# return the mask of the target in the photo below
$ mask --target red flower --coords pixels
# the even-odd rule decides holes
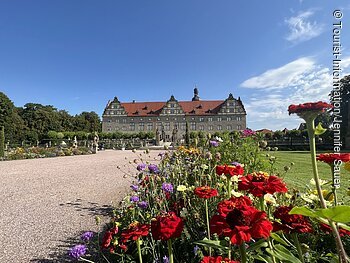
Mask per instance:
[[[320,223],[320,229],[324,232],[328,234],[332,233],[332,231],[329,225],[322,223]],[[350,236],[350,231],[347,230],[342,228],[339,228],[339,233],[341,237],[344,236]]]
[[[121,233],[121,242],[124,243],[128,241],[128,240],[132,240],[134,241],[138,239],[143,236],[147,236],[149,232],[150,225],[146,224],[141,224],[138,222],[130,224],[129,228],[125,230]]]
[[[109,247],[114,235],[118,233],[118,227],[115,227],[105,232],[104,236],[102,240],[102,248],[107,248]]]
[[[310,223],[307,218],[301,215],[293,214],[289,214],[289,213],[292,208],[292,206],[286,207],[288,206],[280,206],[275,210],[274,215],[275,218],[280,220],[280,223],[276,222],[273,223],[273,231],[275,232],[281,230],[286,233],[308,233],[312,232],[312,228]]]
[[[157,240],[162,240],[166,241],[170,239],[179,237],[181,235],[184,225],[182,219],[177,216],[174,212],[169,212],[166,214],[157,216],[156,219],[151,222],[151,228],[152,236]]]
[[[212,188],[209,186],[203,186],[201,187],[197,187],[194,191],[195,195],[196,195],[200,198],[210,198],[218,195],[218,191],[217,190]]]
[[[287,192],[287,188],[285,184],[282,180],[282,179],[276,176],[261,172],[257,172],[259,173],[254,173],[243,176],[239,179],[241,179],[238,183],[238,189],[247,191],[257,197],[261,197],[267,193],[272,194],[278,192],[282,193]]]
[[[242,196],[238,197],[231,197],[230,199],[221,201],[218,205],[217,208],[217,210],[220,216],[225,217],[226,217],[228,213],[234,209],[236,207],[238,207],[242,205],[250,206],[252,205],[252,201],[247,197],[245,196]]]
[[[340,160],[343,162],[349,162],[350,160],[350,153],[337,153],[339,154],[331,153],[326,153],[324,154],[320,154],[317,156],[317,160],[320,161],[324,162],[328,164],[333,164],[335,160]]]
[[[330,108],[334,108],[333,107],[332,105],[325,102],[324,102],[318,101],[320,102],[312,103],[311,102],[297,105],[290,105],[288,108],[289,114],[296,113],[296,114],[306,112],[318,112],[320,113],[324,111],[324,109]]]
[[[216,166],[216,172],[218,175],[222,175],[223,174],[227,176],[227,175],[232,176],[239,175],[243,175],[244,171],[243,167],[239,165],[236,166],[232,165],[219,165],[221,166]]]
[[[213,257],[207,256],[205,256],[200,263],[241,263],[238,261],[231,260],[227,258],[222,258],[222,256]]]
[[[251,238],[265,238],[269,237],[272,229],[272,224],[268,220],[265,212],[258,210],[251,206],[243,205],[239,205],[234,208],[224,216],[219,215],[215,215],[211,218],[210,223],[210,227],[212,232],[221,235],[229,237],[232,243],[240,245],[244,242],[247,242],[251,240]]]

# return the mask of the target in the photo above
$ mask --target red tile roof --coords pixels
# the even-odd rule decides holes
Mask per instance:
[[[178,102],[184,111],[186,115],[211,115],[215,114],[219,111],[220,107],[224,102],[224,100],[216,100],[214,101],[180,101]],[[163,108],[166,104],[166,102],[137,102],[125,103],[121,103],[128,115],[129,116],[158,116]]]

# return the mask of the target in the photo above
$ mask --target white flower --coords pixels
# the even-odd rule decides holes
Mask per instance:
[[[217,136],[216,135],[215,140],[219,142],[223,142],[222,138],[221,138]]]

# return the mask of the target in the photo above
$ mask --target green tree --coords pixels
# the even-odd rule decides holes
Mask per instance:
[[[1,126],[0,133],[0,157],[3,158],[4,156],[5,145],[5,141],[4,126]]]
[[[0,92],[0,126],[4,126],[5,134],[6,141],[10,141],[11,144],[16,144],[21,142],[25,137],[24,135],[27,128],[24,122],[18,113],[18,109],[14,105],[13,103],[4,93]]]

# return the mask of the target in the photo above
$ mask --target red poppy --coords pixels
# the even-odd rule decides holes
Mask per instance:
[[[164,241],[168,240],[172,238],[176,238],[180,236],[182,232],[184,225],[184,224],[181,218],[177,216],[174,212],[169,212],[166,214],[157,216],[156,219],[151,222],[151,228],[152,236],[157,240],[164,240]]]
[[[209,186],[203,186],[201,187],[197,187],[194,191],[195,195],[196,195],[200,198],[210,198],[218,195],[218,191],[217,190],[212,188]]]
[[[257,172],[259,173],[254,173],[246,175],[241,177],[239,182],[238,183],[238,189],[241,190],[247,191],[257,197],[261,197],[266,194],[269,193],[269,194],[273,194],[277,192],[282,193],[287,192],[288,188],[287,190],[286,184],[282,181],[282,179],[276,176],[261,172]]]
[[[251,206],[252,205],[252,201],[247,197],[245,196],[241,196],[239,197],[231,197],[230,199],[221,201],[218,205],[217,208],[217,212],[218,212],[220,216],[224,217],[228,216],[226,215],[235,208],[241,205]]]
[[[138,239],[143,236],[147,236],[149,232],[150,225],[146,224],[141,224],[138,222],[130,224],[129,228],[125,230],[121,233],[121,242],[124,243],[130,240],[132,240],[134,241]]]
[[[247,242],[251,240],[251,238],[269,238],[272,228],[272,224],[267,218],[266,213],[255,208],[251,206],[243,205],[239,205],[228,212],[226,216],[216,215],[213,216],[210,221],[210,227],[212,232],[221,235],[229,237],[232,243],[240,245],[244,242]]]
[[[293,214],[289,214],[289,213],[292,208],[292,206],[280,206],[275,210],[274,215],[275,219],[279,219],[281,221],[279,222],[274,222],[273,225],[273,230],[274,232],[282,230],[283,232],[288,233],[308,233],[312,232],[312,228],[310,223],[308,219],[305,217],[301,215]]]
[[[324,232],[328,234],[331,234],[332,232],[332,230],[330,226],[326,224],[322,223],[320,223],[320,229]],[[350,236],[350,231],[342,228],[339,228],[339,233],[341,237],[346,236]]]
[[[107,248],[109,247],[111,242],[113,239],[113,235],[117,234],[118,232],[118,227],[115,227],[105,232],[104,236],[102,240],[102,248]]]
[[[223,258],[222,256],[213,257],[207,256],[205,256],[200,263],[241,263],[238,261],[231,260],[227,258]]]
[[[340,160],[343,162],[349,162],[350,160],[350,153],[323,153],[325,154],[320,154],[317,156],[317,160],[320,161],[324,162],[328,164],[333,164],[335,160]]]
[[[216,166],[216,172],[218,175],[222,175],[223,174],[227,176],[227,175],[232,176],[239,175],[243,175],[244,171],[243,167],[239,165],[235,166],[236,165],[220,165]]]
[[[320,113],[324,111],[324,109],[330,108],[334,108],[333,107],[332,105],[325,102],[319,101],[320,102],[310,103],[312,102],[297,105],[293,105],[293,104],[288,107],[289,114],[296,113],[296,114],[306,112],[318,112]]]

